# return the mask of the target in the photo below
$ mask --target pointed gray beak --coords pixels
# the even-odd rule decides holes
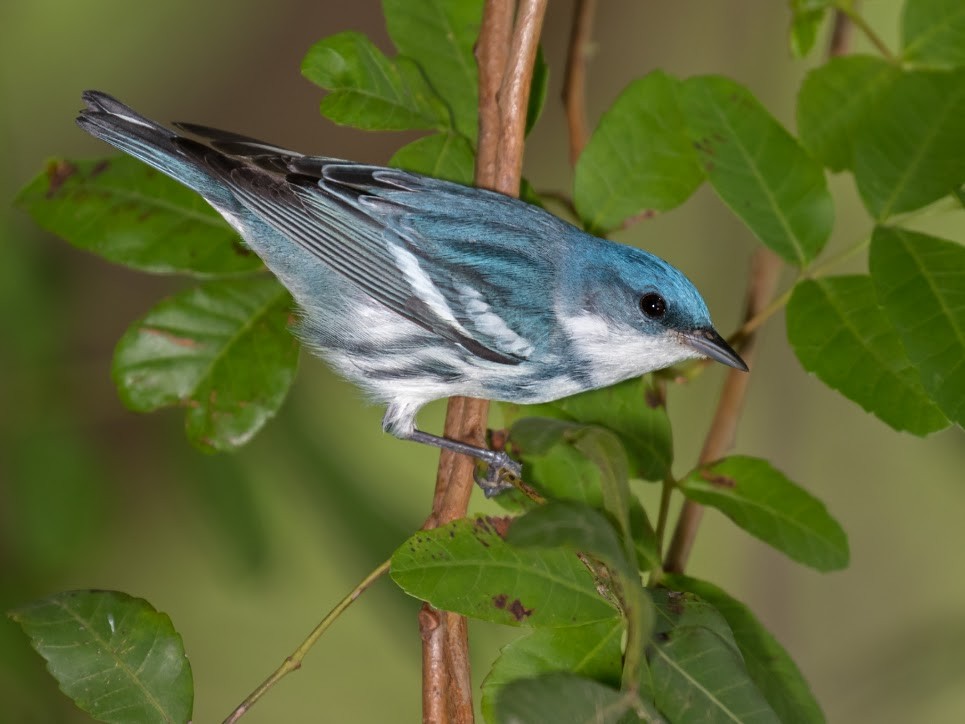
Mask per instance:
[[[682,334],[683,341],[701,354],[724,364],[738,369],[747,372],[748,368],[745,362],[719,334],[715,329],[709,327],[686,332]]]

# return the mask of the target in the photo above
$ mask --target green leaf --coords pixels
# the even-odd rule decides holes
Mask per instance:
[[[510,545],[500,536],[510,519],[477,516],[471,519],[461,519],[442,527],[417,533],[395,551],[392,558],[391,574],[396,583],[409,594],[440,608],[483,620],[506,624],[536,627],[552,627],[576,625],[613,618],[619,614],[597,593],[592,576],[575,555],[563,549],[522,549]]]
[[[526,134],[529,134],[539,118],[543,109],[548,90],[549,76],[549,67],[546,63],[541,44],[537,49],[537,53],[535,58],[527,111],[526,128]]]
[[[287,292],[272,278],[210,282],[161,301],[147,315],[129,328],[117,344],[111,373],[124,403],[135,411],[144,412],[177,404],[187,407],[186,426],[189,439],[202,449],[224,451],[243,446],[280,407],[294,378],[299,345],[286,328],[292,303]]]
[[[573,551],[590,554],[606,563],[629,578],[639,578],[635,565],[627,557],[619,536],[607,517],[593,508],[575,503],[553,500],[533,509],[514,521],[506,540],[513,545],[523,547],[567,548]]]
[[[655,531],[642,505],[636,496],[632,496],[630,504],[630,519],[631,531],[638,568],[642,571],[651,571],[661,567],[661,560],[658,550],[656,535]]]
[[[631,709],[632,699],[616,690],[592,680],[566,673],[557,673],[534,678],[513,681],[501,689],[495,704],[495,714],[492,721],[519,724],[544,724],[548,722],[565,722],[569,724],[633,724],[640,721]]]
[[[623,443],[633,474],[648,480],[662,480],[668,474],[673,457],[671,429],[662,394],[649,375],[620,383],[603,389],[593,390],[553,402],[536,405],[515,405],[502,402],[501,407],[508,424],[523,417],[537,416],[554,418],[604,427],[617,435]]]
[[[876,219],[883,220],[895,214],[917,209],[953,192],[965,183],[965,68],[954,72],[920,72],[904,73],[888,86],[873,109],[873,121],[866,124],[855,140],[854,174],[860,194],[867,208]]]
[[[636,557],[630,540],[621,537],[603,514],[587,506],[557,501],[551,501],[530,511],[514,522],[507,539],[514,545],[544,547],[563,547],[589,555],[607,566],[597,574],[618,601],[627,623],[627,652],[624,675],[634,682],[638,680],[641,654],[653,628],[654,614],[652,602],[643,589],[635,563]]]
[[[793,54],[799,58],[805,57],[812,49],[816,40],[817,34],[827,15],[828,10],[831,4],[830,0],[791,0],[792,20],[790,28],[790,46]]]
[[[390,160],[389,165],[429,176],[467,185],[472,185],[474,177],[474,169],[475,155],[469,141],[464,137],[455,133],[437,133],[414,141],[399,149]]]
[[[878,298],[898,332],[909,359],[918,367],[923,387],[951,421],[965,426],[965,248],[954,242],[897,228],[878,227],[873,234],[869,263]]]
[[[745,456],[734,456],[692,471],[680,484],[680,490],[691,500],[718,509],[742,528],[797,561],[822,571],[836,570],[846,566],[849,558],[847,539],[843,529],[829,514],[822,503],[790,480],[764,460]]]
[[[789,341],[804,368],[897,430],[907,430],[917,435],[924,435],[946,427],[949,422],[922,387],[918,371],[910,362],[897,333],[879,303],[870,277],[857,275],[801,281],[795,288],[787,308],[787,332]]]
[[[586,431],[587,427],[579,424],[545,418],[534,417],[517,420],[511,429],[508,444],[514,455],[524,462],[524,479],[548,498],[581,502],[596,508],[603,508],[603,499],[600,481],[602,470],[573,446],[573,439]]]
[[[679,205],[692,194],[704,178],[692,145],[684,129],[684,119],[677,101],[678,81],[660,71],[655,71],[630,84],[604,114],[585,147],[576,166],[574,181],[574,204],[587,228],[604,231],[619,227],[626,219],[651,210],[664,211]]]
[[[654,642],[647,649],[648,669],[643,672],[640,693],[651,696],[659,711],[672,722],[778,722],[777,717],[753,682],[744,666],[731,630],[719,612],[706,602],[692,595],[659,588],[652,591],[658,617]]]
[[[248,272],[262,267],[260,259],[244,246],[235,232],[198,194],[130,156],[118,156],[99,160],[85,161],[51,160],[46,170],[21,190],[16,200],[42,228],[54,233],[76,246],[113,262],[144,271],[159,273],[179,272],[203,276]]]
[[[659,711],[675,724],[732,724],[737,721],[743,724],[779,724],[780,720],[757,689],[744,668],[740,654],[713,631],[701,626],[683,626],[667,632],[659,643],[648,649],[649,684],[654,694],[654,702]]]
[[[712,76],[689,78],[683,83],[680,96],[688,127],[709,181],[719,196],[762,242],[792,264],[806,265],[821,251],[830,233],[833,220],[833,207],[821,166],[804,151],[784,128],[769,114],[746,88],[727,78]]]
[[[66,695],[97,720],[105,722],[189,722],[193,704],[193,684],[190,664],[185,654],[182,641],[167,615],[156,611],[148,602],[122,593],[105,591],[76,591],[61,593],[11,611],[8,615],[24,629],[34,647],[46,661],[50,672]]]
[[[959,0],[906,0],[902,21],[902,57],[907,63],[935,68],[950,68],[965,65],[965,5]]]
[[[579,626],[551,629],[540,629],[520,638],[503,648],[482,685],[481,709],[486,721],[495,721],[495,701],[503,687],[513,681],[553,673],[567,673],[588,678],[609,686],[619,687],[620,682],[622,655],[621,639],[624,629],[623,621],[616,618]]]
[[[344,32],[321,40],[311,47],[302,62],[301,72],[308,80],[330,91],[321,102],[320,109],[322,114],[336,123],[353,126],[367,130],[444,129],[449,126],[448,112],[417,66],[405,58],[390,60],[363,35],[355,32]]]
[[[592,507],[604,509],[616,523],[628,557],[633,557],[629,515],[630,501],[626,455],[617,437],[603,428],[544,418],[525,418],[516,422],[511,429],[509,443],[522,458],[527,467],[526,475],[537,488],[551,498],[582,502]]]
[[[761,624],[747,607],[713,584],[685,576],[669,574],[663,580],[664,585],[676,590],[689,591],[714,607],[724,619],[732,632],[749,675],[782,722],[802,722],[817,723],[825,720],[818,704],[798,668],[782,646]]]
[[[901,76],[901,71],[894,65],[876,56],[850,55],[835,58],[808,73],[798,95],[797,122],[801,143],[823,164],[837,172],[853,166],[855,139],[864,134],[867,124],[875,122],[873,110],[882,93]]]
[[[400,54],[414,60],[421,69],[435,93],[445,101],[451,113],[450,125],[474,144],[477,135],[478,73],[473,51],[482,20],[483,0],[425,0],[419,3],[408,0],[383,0],[382,4],[388,33]]]

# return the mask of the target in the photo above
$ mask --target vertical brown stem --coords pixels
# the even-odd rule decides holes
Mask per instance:
[[[727,376],[716,412],[699,458],[699,464],[704,465],[721,458],[732,445],[750,377],[747,373],[732,369]],[[750,319],[756,316],[774,295],[782,264],[779,257],[767,249],[759,249],[753,257],[747,296],[745,319]],[[665,559],[664,568],[667,572],[682,573],[686,566],[703,513],[703,506],[688,500],[684,503]],[[757,333],[753,332],[745,336],[740,351],[745,361],[752,367],[757,349]]]
[[[479,139],[477,153],[476,185],[514,196],[518,195],[529,90],[546,0],[522,0],[515,27],[513,21],[515,6],[514,0],[486,0],[476,54],[479,71]],[[467,724],[473,722],[473,713],[466,618],[450,612],[438,611],[425,604],[419,615],[420,631],[423,641],[423,721],[435,724]],[[424,527],[431,528],[465,516],[474,483],[472,459],[443,450],[440,457],[432,512]],[[485,400],[455,397],[448,402],[444,436],[483,446],[489,403]]]
[[[588,135],[585,107],[586,66],[597,0],[577,0],[574,12],[568,49],[562,97],[566,115],[568,129],[570,162],[575,165],[585,145]]]

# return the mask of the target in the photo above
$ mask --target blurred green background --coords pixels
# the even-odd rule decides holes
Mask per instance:
[[[206,457],[187,446],[179,411],[141,417],[123,410],[108,379],[112,349],[125,327],[180,281],[142,275],[99,261],[42,232],[6,201],[54,155],[94,158],[110,151],[73,125],[82,89],[108,90],[148,116],[217,125],[302,150],[384,163],[408,134],[369,134],[333,126],[317,113],[320,92],[299,76],[299,61],[314,40],[344,30],[361,30],[389,50],[377,0],[344,3],[240,0],[230,3],[15,0],[0,5],[0,158],[0,458],[0,606],[4,609],[71,587],[117,589],[145,598],[170,615],[185,640],[196,680],[195,722],[219,721],[295,646],[325,612],[423,520],[429,506],[436,453],[380,433],[381,410],[364,404],[356,391],[307,355],[281,414],[241,455]],[[803,372],[786,345],[782,318],[766,326],[736,450],[765,457],[824,500],[849,532],[853,562],[846,572],[824,575],[802,569],[709,512],[697,541],[690,572],[716,582],[750,605],[797,659],[832,722],[959,722],[965,720],[965,441],[959,429],[921,440],[892,431]],[[678,75],[724,72],[751,88],[780,120],[793,128],[794,95],[809,64],[792,60],[786,48],[787,8],[767,0],[662,3],[600,2],[589,82],[589,116],[594,120],[630,80],[658,66]],[[322,640],[299,672],[281,683],[245,721],[419,721],[420,656],[415,603],[382,580]],[[683,208],[622,233],[621,240],[644,246],[684,269],[701,288],[724,332],[737,325],[753,238],[705,188]],[[86,722],[60,693],[16,626],[0,618],[0,720],[14,722]],[[559,95],[571,2],[556,0],[547,17],[543,43],[552,74],[547,108],[528,146],[525,173],[538,189],[566,190],[570,175]],[[670,393],[679,474],[693,465],[714,407],[724,371],[715,368],[689,387]],[[851,243],[869,228],[847,178],[833,178],[838,221],[830,250]],[[515,631],[474,624],[476,677]],[[866,2],[871,23],[894,45],[899,11],[897,0]],[[437,403],[423,414],[424,427],[439,430],[443,406]],[[930,227],[960,241],[965,229]]]

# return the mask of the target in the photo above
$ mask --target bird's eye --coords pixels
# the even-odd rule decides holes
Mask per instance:
[[[666,309],[666,303],[663,297],[656,293],[651,292],[643,295],[640,300],[640,307],[643,313],[648,317],[652,319],[658,319],[664,316]]]

